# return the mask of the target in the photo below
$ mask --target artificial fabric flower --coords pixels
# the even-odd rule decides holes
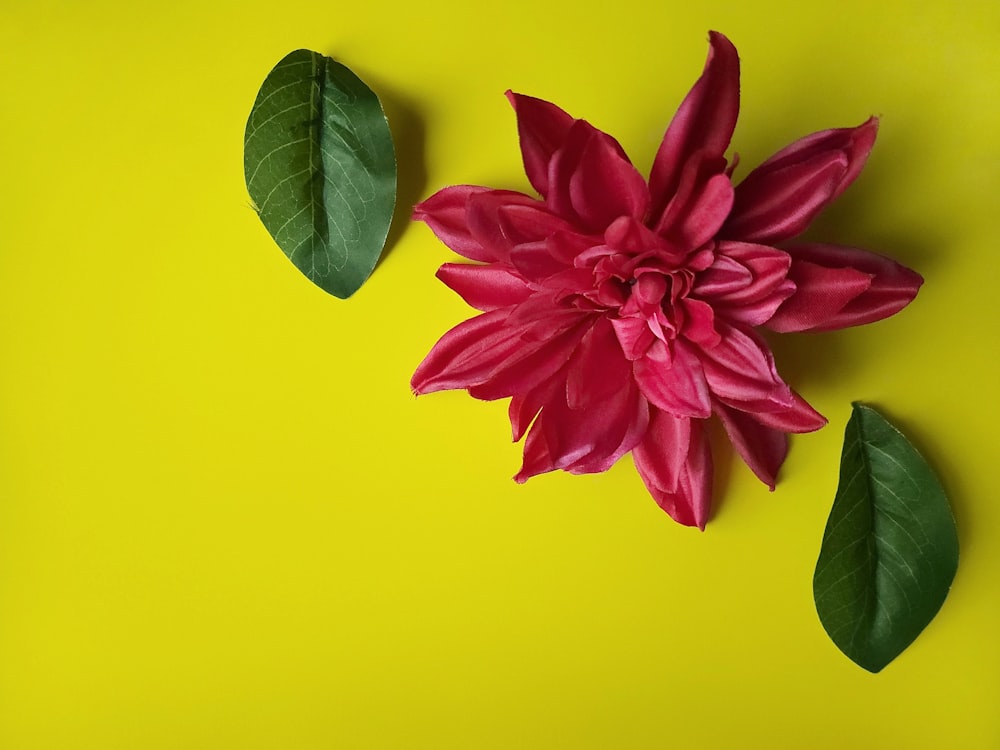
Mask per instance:
[[[480,313],[444,334],[417,369],[410,384],[417,394],[461,388],[480,400],[510,398],[509,415],[515,442],[527,433],[517,482],[558,468],[572,473],[604,472],[628,452],[654,500],[679,523],[704,528],[710,509],[712,459],[704,422],[717,416],[744,462],[772,491],[787,451],[787,434],[817,430],[827,421],[778,376],[770,349],[756,328],[781,332],[830,330],[872,322],[894,314],[913,299],[922,281],[918,274],[885,257],[864,250],[829,244],[788,244],[859,175],[875,140],[878,121],[811,134],[776,153],[734,186],[726,155],[739,109],[739,61],[735,48],[723,34],[712,32],[706,67],[667,129],[646,181],[614,138],[548,102],[508,91],[516,116],[525,171],[539,197],[469,185],[445,187],[413,210],[449,248],[477,264],[444,263],[436,275]]]

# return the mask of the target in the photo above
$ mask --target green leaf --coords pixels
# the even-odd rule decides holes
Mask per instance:
[[[958,540],[954,519],[943,489],[933,471],[906,438],[871,407],[856,403],[846,429],[838,488],[824,536],[814,578],[814,597],[819,618],[831,639],[851,660],[870,672],[880,671],[914,641],[939,610],[947,595],[958,566]]]
[[[376,94],[346,67],[311,50],[296,50],[280,61],[265,79],[251,111],[245,131],[244,162],[247,187],[264,226],[291,261],[313,282],[336,297],[348,298],[370,275],[384,247],[394,208],[396,191],[396,165],[394,147],[386,118]]]

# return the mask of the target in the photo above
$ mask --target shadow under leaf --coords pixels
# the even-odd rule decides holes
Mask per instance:
[[[426,131],[423,117],[413,102],[402,94],[381,85],[378,90],[394,140],[397,164],[397,194],[395,210],[383,251],[376,268],[382,264],[401,238],[410,222],[412,208],[421,197],[426,186],[427,176],[424,151]]]

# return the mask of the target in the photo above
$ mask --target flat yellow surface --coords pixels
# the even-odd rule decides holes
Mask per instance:
[[[213,2],[134,3],[4,0],[0,15],[0,680],[0,749],[283,750],[398,748],[1000,748],[1000,483],[997,478],[1000,137],[1000,6],[995,2],[612,2]],[[293,48],[310,47],[346,62],[383,95],[399,145],[402,210],[444,185],[468,182],[526,190],[506,88],[548,98],[617,136],[644,172],[674,109],[701,70],[711,28],[733,38],[743,60],[743,106],[734,144],[748,168],[801,134],[883,116],[879,140],[864,176],[819,222],[813,236],[890,253],[927,277],[917,302],[890,321],[834,334],[776,340],[780,371],[832,422],[820,433],[795,437],[777,492],[769,494],[729,451],[717,451],[717,512],[705,533],[676,526],[650,500],[628,459],[601,476],[548,475],[515,486],[520,447],[509,445],[504,403],[479,403],[459,392],[412,398],[409,375],[437,337],[469,312],[432,274],[452,254],[422,225],[397,224],[394,244],[368,284],[347,303],[323,294],[284,258],[249,207],[242,172],[242,130],[258,87],[272,65]],[[879,676],[854,667],[829,641],[812,608],[811,575],[835,488],[844,423],[855,399],[877,404],[909,433],[941,473],[957,515],[963,558],[948,602],[919,640]]]

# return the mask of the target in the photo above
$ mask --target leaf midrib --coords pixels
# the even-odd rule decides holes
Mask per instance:
[[[851,642],[854,643],[860,631],[867,647],[870,647],[872,635],[874,631],[878,599],[877,593],[878,583],[877,570],[880,562],[877,545],[875,544],[876,502],[871,465],[867,451],[869,444],[863,437],[863,412],[860,412],[854,426],[864,481],[868,519],[868,523],[865,533],[865,544],[868,554],[869,574],[864,576],[864,580],[871,580],[871,586],[865,586],[864,608],[865,616],[859,619],[858,630],[852,636]]]

